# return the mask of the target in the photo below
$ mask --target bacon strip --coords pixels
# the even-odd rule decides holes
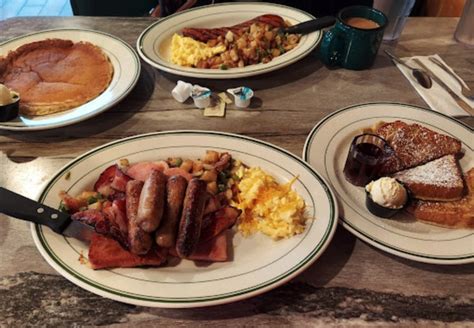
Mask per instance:
[[[125,192],[125,187],[127,182],[132,179],[129,176],[122,172],[120,168],[116,164],[109,167],[103,171],[94,185],[94,190],[99,192],[105,196],[110,196],[117,192]]]
[[[122,232],[119,224],[115,220],[117,219],[108,213],[106,213],[98,210],[91,209],[87,210],[74,213],[70,218],[77,221],[82,222],[95,228],[95,231],[99,234],[107,236],[114,239],[120,243],[124,248],[129,248],[129,244],[128,240],[127,235]]]
[[[283,19],[279,15],[266,14],[236,25],[228,27],[212,28],[184,28],[182,31],[183,36],[186,36],[202,42],[206,42],[213,39],[216,39],[220,36],[225,37],[228,31],[232,31],[235,35],[240,35],[248,28],[255,23],[259,23],[268,24],[274,27],[283,27],[285,23]]]

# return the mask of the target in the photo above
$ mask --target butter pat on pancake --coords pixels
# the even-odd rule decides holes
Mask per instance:
[[[37,116],[50,114],[74,108],[86,103],[100,95],[109,85],[113,75],[113,67],[108,58],[100,48],[88,42],[81,42],[75,43],[69,40],[55,39],[49,39],[26,44],[9,53],[6,57],[0,58],[0,82],[19,93],[21,97],[20,112],[25,115]]]

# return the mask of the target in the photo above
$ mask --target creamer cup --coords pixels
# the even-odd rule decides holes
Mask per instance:
[[[254,94],[253,90],[249,88],[244,86],[245,87],[240,87],[232,89],[228,89],[227,92],[233,95],[234,97],[235,104],[237,107],[244,108],[248,107],[250,105],[251,99],[254,95]]]
[[[172,95],[174,99],[181,103],[185,102],[191,95],[192,89],[193,88],[192,84],[179,80],[178,82],[177,80],[177,84],[175,87],[172,91]]]
[[[191,95],[193,99],[195,106],[199,108],[204,108],[209,106],[211,102],[211,93],[210,89],[196,85],[195,84],[192,88]]]

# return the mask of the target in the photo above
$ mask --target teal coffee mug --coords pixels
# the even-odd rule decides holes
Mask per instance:
[[[320,49],[321,58],[324,63],[329,66],[340,66],[348,69],[359,70],[366,69],[372,66],[375,59],[382,40],[385,28],[388,22],[387,17],[381,12],[375,9],[364,6],[353,6],[342,9],[338,14],[336,24],[333,28],[325,33]]]

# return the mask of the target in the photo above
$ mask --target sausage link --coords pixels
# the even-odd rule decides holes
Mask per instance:
[[[194,252],[199,241],[201,227],[204,210],[208,195],[206,191],[207,185],[205,181],[194,178],[189,183],[186,192],[183,207],[176,244],[176,250],[179,257],[183,258],[187,258]]]
[[[158,245],[165,248],[170,248],[175,245],[177,230],[184,198],[186,193],[187,181],[183,176],[176,175],[169,178],[166,185],[166,200],[165,211],[162,222],[155,236],[155,240]]]
[[[137,223],[137,216],[139,200],[141,191],[143,187],[143,182],[136,180],[132,180],[127,182],[126,189],[126,210],[128,221],[128,236],[130,248],[131,252],[138,255],[145,254],[149,251],[152,245],[152,240],[151,236],[140,228]]]
[[[143,185],[139,200],[137,216],[137,224],[146,232],[152,232],[157,229],[161,221],[163,215],[164,209],[165,196],[166,182],[167,178],[161,171],[153,170],[146,179]]]

